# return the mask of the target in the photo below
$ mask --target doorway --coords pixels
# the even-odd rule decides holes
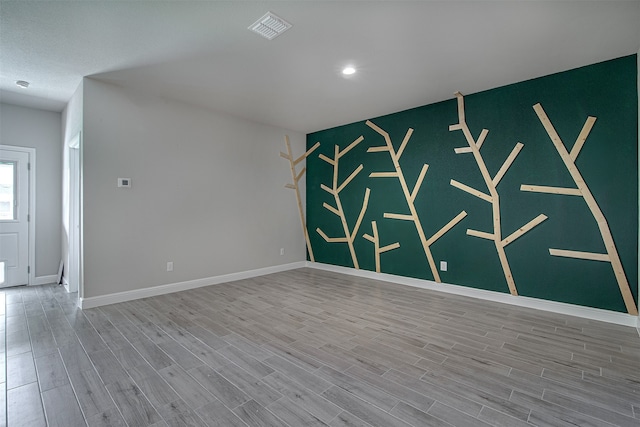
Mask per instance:
[[[35,164],[35,149],[19,147],[0,145],[0,287],[7,287],[31,284],[34,272],[30,271],[35,251],[34,243],[35,233],[34,227],[35,183],[32,172]]]
[[[81,136],[79,132],[69,143],[68,160],[69,158],[69,208],[68,212],[69,236],[69,262],[66,280],[65,287],[68,292],[78,292],[80,287],[81,243],[80,226],[80,201],[81,197],[80,188],[80,140]]]

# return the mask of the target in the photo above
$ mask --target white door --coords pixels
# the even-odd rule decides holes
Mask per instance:
[[[0,148],[0,287],[24,285],[29,283],[29,246],[29,156],[29,152]]]

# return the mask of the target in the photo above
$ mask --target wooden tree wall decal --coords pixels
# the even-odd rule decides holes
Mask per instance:
[[[323,207],[338,216],[341,220],[344,232],[344,237],[329,237],[319,228],[315,229],[328,243],[347,243],[349,248],[353,263],[355,268],[359,270],[359,265],[353,243],[358,231],[367,208],[370,193],[370,189],[366,187],[363,203],[355,225],[351,231],[349,227],[340,197],[340,193],[358,174],[364,168],[361,163],[340,185],[338,182],[339,160],[365,138],[361,136],[344,149],[340,151],[339,146],[335,145],[334,157],[332,160],[323,154],[319,154],[319,158],[330,164],[333,168],[333,173],[332,188],[321,183],[321,188],[334,196],[336,206],[334,207],[325,202]]]
[[[295,191],[299,214],[301,222],[302,228],[311,262],[315,262],[314,256],[306,224],[304,212],[302,205],[301,197],[298,184],[307,169],[304,166],[300,172],[296,172],[296,165],[305,159],[320,146],[320,142],[318,142],[301,156],[295,159],[293,157],[290,141],[288,136],[285,136],[285,141],[287,148],[287,153],[280,152],[280,156],[288,160],[289,161],[293,184],[286,184],[285,187],[292,189]]]
[[[542,213],[505,238],[502,239],[500,201],[497,186],[523,147],[522,143],[518,142],[493,178],[489,173],[480,150],[488,134],[487,128],[482,130],[477,140],[474,139],[466,123],[464,104],[464,97],[460,92],[456,92],[458,108],[459,123],[449,126],[449,131],[461,130],[465,136],[468,146],[454,149],[455,154],[472,153],[484,180],[489,195],[452,179],[449,184],[479,198],[491,204],[493,217],[493,233],[484,232],[471,229],[467,229],[467,234],[473,236],[493,241],[511,294],[518,295],[516,287],[505,251],[505,247],[548,218]]]
[[[385,145],[376,147],[371,147],[366,151],[371,152],[388,152],[395,168],[395,172],[375,172],[368,175],[373,178],[398,178],[411,215],[392,213],[384,213],[384,218],[386,218],[409,221],[413,222],[417,231],[435,281],[440,283],[441,281],[430,247],[433,243],[452,228],[468,214],[464,211],[462,211],[432,236],[427,240],[419,217],[416,210],[414,202],[428,169],[428,165],[424,164],[413,188],[410,192],[399,162],[402,155],[413,132],[413,128],[409,128],[398,150],[396,152],[388,133],[367,119],[366,125],[375,131],[383,137],[386,143]]]
[[[521,185],[521,191],[525,191],[575,196],[582,196],[596,221],[606,249],[607,254],[556,249],[549,248],[550,255],[557,256],[607,262],[611,263],[616,279],[628,313],[634,315],[638,315],[638,311],[632,294],[607,221],[576,165],[575,162],[596,120],[596,117],[588,117],[570,152],[568,151],[548,117],[542,106],[538,102],[533,108],[571,176],[577,188],[552,187],[531,185]]]
[[[383,247],[380,247],[379,236],[376,221],[371,221],[372,227],[373,236],[364,233],[363,237],[370,242],[374,243],[375,263],[376,267],[376,272],[379,273],[381,272],[380,265],[380,254],[400,247],[400,244],[397,242],[387,245]]]

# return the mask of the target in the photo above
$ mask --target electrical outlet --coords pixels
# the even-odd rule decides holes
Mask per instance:
[[[443,271],[447,271],[448,266],[446,261],[440,261],[440,270]]]
[[[173,271],[173,262],[167,262],[166,271],[169,272]]]
[[[284,248],[280,248],[280,254],[282,257],[285,253],[285,249]]]

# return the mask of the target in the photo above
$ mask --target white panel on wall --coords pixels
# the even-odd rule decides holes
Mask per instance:
[[[18,233],[0,233],[0,259],[6,262],[6,266],[15,268],[17,265],[18,243]]]

